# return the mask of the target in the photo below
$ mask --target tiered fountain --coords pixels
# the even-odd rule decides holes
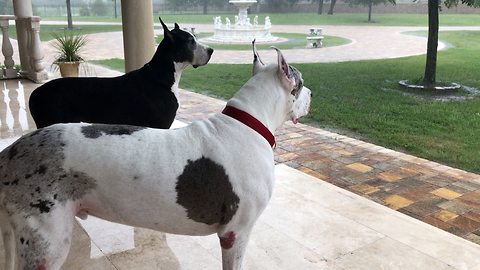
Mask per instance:
[[[258,42],[271,42],[277,40],[278,38],[271,35],[270,31],[271,27],[270,17],[269,19],[268,15],[265,19],[265,25],[258,25],[258,16],[255,16],[253,20],[253,24],[251,23],[247,13],[249,6],[257,2],[256,0],[233,0],[228,2],[235,5],[239,9],[239,13],[235,17],[235,21],[233,25],[227,17],[225,20],[225,24],[222,23],[222,20],[220,16],[214,18],[214,36],[208,39],[212,41],[228,43],[250,43],[254,38]]]

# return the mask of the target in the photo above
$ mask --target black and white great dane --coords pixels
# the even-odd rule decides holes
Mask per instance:
[[[304,86],[300,72],[287,64],[281,52],[277,49],[278,62],[264,65],[253,48],[255,57],[251,79],[228,101],[224,111],[206,120],[197,121],[183,128],[168,130],[132,126],[76,123],[52,125],[25,135],[0,153],[0,226],[6,252],[6,270],[13,270],[17,258],[19,269],[46,270],[59,269],[67,256],[71,242],[75,216],[85,219],[89,215],[115,222],[174,234],[195,235],[217,234],[222,251],[223,269],[241,269],[248,240],[255,223],[267,205],[274,187],[274,161],[272,148],[275,144],[274,131],[289,119],[295,123],[309,111],[311,92]]]
[[[38,128],[45,127],[57,123],[75,123],[80,122],[114,124],[124,124],[166,129],[170,127],[174,120],[179,104],[178,85],[182,71],[191,64],[194,68],[207,64],[214,50],[198,41],[195,36],[188,32],[183,30],[175,23],[174,29],[170,31],[160,18],[164,33],[164,38],[158,47],[152,59],[140,69],[129,72],[121,76],[112,78],[62,78],[50,81],[34,90],[29,101],[30,112]]]

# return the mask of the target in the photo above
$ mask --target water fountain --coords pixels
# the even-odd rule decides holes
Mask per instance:
[[[271,35],[270,31],[271,27],[270,17],[269,19],[268,15],[265,19],[265,25],[258,25],[258,16],[255,16],[253,20],[253,25],[248,17],[248,10],[249,6],[257,2],[256,0],[232,0],[228,2],[235,5],[239,9],[239,13],[235,17],[235,21],[233,25],[229,18],[225,18],[225,24],[223,24],[220,16],[214,18],[214,36],[210,37],[209,40],[218,42],[231,43],[250,43],[254,38],[258,42],[271,42],[277,40],[278,38]]]

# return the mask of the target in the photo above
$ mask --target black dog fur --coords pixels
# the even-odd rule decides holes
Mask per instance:
[[[132,71],[121,76],[112,78],[62,78],[50,81],[34,90],[29,101],[30,112],[38,128],[45,127],[57,123],[87,122],[92,123],[117,124],[125,124],[167,129],[173,123],[179,104],[175,95],[172,91],[175,81],[175,68],[174,63],[187,62],[191,64],[194,60],[194,51],[197,45],[196,38],[189,33],[180,29],[176,22],[174,29],[170,31],[160,18],[165,34],[152,59],[140,69]],[[208,61],[214,50],[207,47]]]

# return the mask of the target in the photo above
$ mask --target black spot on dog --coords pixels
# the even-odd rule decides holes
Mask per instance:
[[[303,87],[303,81],[301,77],[302,76],[300,72],[294,67],[293,66],[289,66],[289,72],[294,79],[295,79],[295,84],[291,92],[292,95],[296,97],[294,98],[298,98],[298,96]]]
[[[177,203],[183,206],[187,211],[187,216],[192,220],[210,225],[217,223],[222,225],[228,223],[236,213],[240,200],[235,193],[224,168],[220,165],[208,158],[203,157],[194,161],[188,160],[188,164],[186,165],[182,174],[178,177],[178,181],[176,185],[177,197]]]
[[[20,240],[21,244],[24,244],[25,241],[23,237],[21,237]]]
[[[104,135],[119,135],[117,136],[126,135],[130,135],[138,131],[145,129],[145,127],[132,126],[124,125],[113,125],[97,124],[86,126],[82,127],[82,133],[86,138],[95,139],[100,137]]]
[[[34,204],[35,203],[30,203],[31,208],[32,207],[35,207],[39,209],[40,213],[49,213],[52,206],[53,207],[54,205],[55,204],[49,201],[43,200],[39,200],[38,203]]]
[[[0,189],[5,202],[8,207],[22,212],[27,217],[41,214],[50,213],[57,204],[62,204],[70,200],[76,200],[82,197],[96,186],[96,180],[82,172],[71,170],[66,170],[63,166],[65,158],[63,147],[66,143],[64,138],[66,125],[54,125],[23,136],[11,146],[0,153],[0,163],[3,167],[0,172],[3,177],[0,183]],[[23,237],[30,240],[31,246],[35,242],[32,234],[27,234],[33,237]],[[18,152],[10,161],[10,153]],[[42,144],[43,148],[38,147]]]
[[[42,130],[40,129],[38,129],[34,131],[29,134],[31,136],[29,137],[33,137],[36,136],[40,134]]]
[[[18,151],[16,145],[14,145],[10,148],[9,155],[9,160],[11,160],[17,155]]]
[[[42,175],[43,175],[45,174],[47,170],[46,166],[42,165],[41,164],[35,173]]]
[[[19,251],[19,256],[25,261],[26,265],[38,265],[38,263],[41,259],[45,258],[45,255],[50,246],[50,242],[43,238],[41,232],[40,234],[37,227],[33,228],[29,226],[25,226],[19,230],[21,235],[20,242],[23,238],[23,243],[29,247],[22,247]]]

